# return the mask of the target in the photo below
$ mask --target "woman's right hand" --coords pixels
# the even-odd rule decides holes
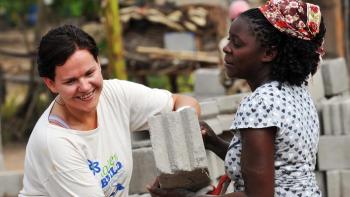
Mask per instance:
[[[200,128],[204,143],[206,149],[212,150],[213,152],[213,148],[216,147],[219,140],[218,141],[218,137],[213,130],[206,122],[202,121],[200,121],[199,124],[200,124]]]

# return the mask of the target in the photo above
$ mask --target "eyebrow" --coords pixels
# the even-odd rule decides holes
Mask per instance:
[[[69,77],[71,78],[62,79],[63,82],[66,82],[77,79],[74,77]],[[92,67],[83,74],[86,75],[87,73],[89,73],[93,72],[95,68],[93,67]]]

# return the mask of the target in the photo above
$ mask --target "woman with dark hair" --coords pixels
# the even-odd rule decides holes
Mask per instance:
[[[228,76],[246,79],[253,92],[243,99],[235,115],[231,128],[234,133],[232,141],[228,143],[216,136],[210,127],[204,123],[201,126],[203,137],[206,147],[225,160],[226,173],[234,183],[235,192],[223,196],[237,197],[241,196],[258,197],[284,196],[289,197],[314,197],[321,196],[314,174],[317,148],[319,137],[319,124],[317,112],[307,89],[307,79],[316,72],[323,52],[323,41],[326,30],[322,20],[319,6],[297,0],[270,0],[263,6],[243,12],[239,17],[232,22],[229,33],[229,43],[224,47],[226,72]],[[176,190],[170,191],[159,189],[156,181],[149,189],[154,196],[179,196]],[[187,191],[186,196],[192,196]]]
[[[93,38],[77,27],[70,25],[65,25],[49,31],[42,39],[39,46],[37,59],[39,74],[48,88],[57,96],[37,122],[28,142],[26,150],[23,188],[20,192],[19,196],[107,196],[128,196],[129,185],[132,169],[132,156],[130,131],[147,129],[147,118],[156,114],[171,111],[184,106],[192,106],[199,115],[200,109],[197,101],[191,97],[173,94],[167,91],[158,89],[152,89],[139,84],[121,80],[103,80],[98,55],[98,49]]]

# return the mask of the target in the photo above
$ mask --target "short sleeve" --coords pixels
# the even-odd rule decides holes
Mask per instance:
[[[109,85],[115,96],[116,97],[120,98],[123,103],[128,109],[130,113],[130,130],[133,131],[139,130],[143,130],[148,128],[147,122],[149,117],[157,114],[172,111],[174,103],[173,105],[172,93],[166,90],[158,89],[154,88],[150,88],[141,84],[136,83],[127,81],[119,80],[109,80]]]
[[[281,120],[281,116],[276,109],[277,108],[271,100],[267,96],[263,97],[259,95],[255,94],[245,98],[241,103],[235,115],[231,128],[235,130],[247,128],[259,128],[276,127],[281,128],[282,123]]]

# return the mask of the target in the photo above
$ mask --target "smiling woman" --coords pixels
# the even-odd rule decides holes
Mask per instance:
[[[33,196],[127,196],[132,169],[132,157],[130,131],[143,130],[148,128],[147,121],[148,117],[180,108],[184,106],[191,106],[200,114],[198,102],[191,97],[180,95],[174,95],[165,90],[152,89],[142,85],[122,80],[103,80],[98,55],[98,49],[93,38],[77,27],[70,25],[66,25],[50,30],[41,40],[38,53],[38,67],[39,73],[46,85],[57,97],[48,107],[37,122],[29,139],[26,150],[23,185],[19,197]]]

